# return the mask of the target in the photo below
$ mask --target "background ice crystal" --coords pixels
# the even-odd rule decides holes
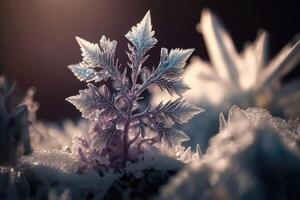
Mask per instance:
[[[15,165],[18,159],[22,156],[30,153],[31,149],[28,126],[28,111],[25,105],[21,105],[22,101],[22,96],[16,87],[16,84],[9,82],[4,76],[0,76],[0,137],[0,165]]]
[[[299,82],[297,80],[284,84],[282,82],[283,77],[289,73],[300,61],[300,42],[298,41],[294,44],[290,43],[285,46],[273,59],[269,60],[268,55],[269,44],[267,31],[260,30],[256,39],[253,43],[247,43],[244,50],[240,53],[238,53],[230,36],[217,17],[209,10],[204,10],[201,17],[201,21],[196,28],[203,36],[209,54],[210,64],[198,57],[193,58],[190,65],[188,65],[183,76],[183,80],[191,89],[182,95],[190,102],[196,105],[200,105],[208,111],[200,116],[196,116],[189,124],[180,127],[187,132],[192,139],[192,145],[199,143],[201,147],[206,148],[209,138],[217,132],[216,125],[219,112],[227,113],[229,109],[232,105],[237,105],[245,108],[253,106],[268,109],[273,115],[297,118],[295,117],[299,116],[297,103],[299,100]],[[152,101],[156,103],[162,99],[168,100],[177,97],[171,97],[165,92],[158,96],[159,90],[154,87]],[[196,133],[195,130],[203,129],[201,134]]]

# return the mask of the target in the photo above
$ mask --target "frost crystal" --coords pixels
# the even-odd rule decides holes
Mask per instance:
[[[77,123],[74,123],[70,121],[65,121],[61,127],[51,124],[37,121],[32,124],[30,128],[30,133],[31,145],[34,151],[44,151],[57,150],[76,154],[78,150],[75,150],[77,142],[77,138],[84,137],[88,131],[88,124],[86,120],[82,120]]]
[[[91,142],[82,141],[85,147],[79,149],[79,153],[82,159],[88,163],[92,160],[97,160],[97,157],[109,157],[109,163],[113,166],[126,165],[127,161],[135,160],[139,154],[143,152],[143,147],[147,144],[151,145],[163,139],[170,145],[174,144],[171,138],[179,132],[170,126],[174,123],[185,123],[195,115],[203,111],[203,110],[189,104],[181,98],[169,102],[165,104],[162,103],[157,106],[149,106],[144,111],[140,111],[138,107],[141,93],[151,85],[156,84],[163,90],[167,91],[171,94],[176,94],[180,95],[189,88],[183,82],[181,77],[186,61],[194,50],[171,49],[169,53],[167,49],[162,47],[160,61],[157,68],[151,70],[144,66],[148,57],[147,53],[157,42],[152,29],[150,13],[149,11],[139,24],[133,27],[125,36],[130,42],[128,45],[129,51],[127,53],[129,60],[128,64],[131,76],[128,76],[127,68],[123,69],[115,58],[116,41],[111,41],[103,35],[99,44],[94,44],[77,37],[77,39],[82,51],[83,60],[80,64],[68,66],[74,74],[80,81],[91,82],[108,81],[109,79],[113,82],[112,87],[105,85],[98,87],[91,83],[88,83],[88,89],[79,91],[79,95],[66,98],[71,103],[81,112],[83,117],[89,119],[93,125],[90,134],[92,138]],[[150,138],[146,135],[145,128],[153,129],[156,135]],[[88,156],[86,152],[90,152]]]
[[[233,106],[230,110],[228,116],[228,121],[226,122],[224,117],[223,115],[223,120],[220,113],[220,117],[223,122],[220,121],[220,125],[220,129],[224,130],[226,126],[239,119],[243,118],[244,120],[248,120],[253,126],[257,127],[261,125],[261,123],[264,123],[268,125],[278,132],[283,135],[284,138],[291,142],[298,143],[300,142],[300,126],[299,119],[293,120],[292,119],[288,120],[282,119],[277,117],[273,117],[270,113],[270,112],[264,109],[254,108],[248,108],[245,110],[240,109],[238,106]],[[225,126],[221,124],[225,123]]]
[[[296,118],[300,114],[298,105],[300,94],[300,81],[297,80],[283,85],[281,79],[295,67],[296,67],[300,60],[300,42],[287,44],[274,58],[269,60],[268,55],[268,51],[269,43],[267,31],[260,31],[255,41],[247,44],[242,52],[238,52],[231,37],[218,18],[210,10],[203,10],[201,20],[196,29],[202,34],[209,55],[210,63],[198,57],[193,57],[190,64],[186,68],[183,75],[183,80],[190,89],[182,95],[187,101],[195,105],[201,105],[207,112],[192,119],[189,124],[181,125],[180,128],[190,134],[191,140],[189,145],[194,145],[198,143],[205,149],[207,145],[209,138],[218,132],[215,125],[218,120],[218,116],[220,112],[226,114],[231,106],[237,105],[243,108],[252,107],[259,107],[268,109],[274,115]],[[153,87],[151,91],[153,95],[152,100],[153,103],[158,103],[163,99],[167,102],[179,97],[175,95],[171,96],[166,92],[161,92],[159,87]],[[193,130],[199,130],[203,130],[201,135],[197,133]]]
[[[252,106],[265,107],[273,105],[274,103],[278,106],[282,106],[286,100],[282,102],[276,100],[291,95],[299,90],[299,80],[278,88],[278,86],[283,76],[292,70],[300,60],[300,41],[296,42],[294,45],[290,44],[286,45],[275,58],[268,62],[268,34],[264,31],[260,31],[256,40],[252,44],[248,44],[242,53],[238,53],[230,36],[216,16],[208,10],[204,10],[202,14],[201,21],[197,28],[204,38],[210,58],[211,64],[208,63],[197,57],[193,59],[191,64],[187,68],[183,76],[184,80],[191,89],[183,95],[188,99],[195,103],[203,102],[207,101],[215,106],[224,103],[224,98],[233,102],[242,106]],[[157,100],[162,96],[156,96]],[[201,88],[202,84],[205,88]],[[211,92],[213,90],[216,92]]]
[[[243,110],[235,106],[230,110],[228,118],[228,125],[226,125],[223,115],[220,115],[223,130],[210,140],[210,145],[206,153],[199,162],[195,162],[187,166],[176,175],[161,191],[160,199],[229,199],[269,199],[299,198],[299,193],[300,164],[299,147],[295,146],[296,138],[292,138],[287,134],[286,129],[295,133],[299,134],[299,121],[297,129],[288,122],[278,118],[274,118],[266,111],[261,109],[251,108]]]
[[[22,104],[22,97],[16,88],[16,83],[11,83],[4,77],[0,75],[0,153],[0,164],[3,165],[14,166],[16,163],[18,158],[24,155],[31,153],[31,149],[30,142],[28,126],[29,126],[28,119],[28,111],[26,106]]]
[[[274,101],[278,98],[270,96],[270,90],[280,94],[284,91],[288,90],[285,86],[278,91],[276,84],[280,83],[281,78],[293,69],[300,60],[300,43],[299,41],[293,45],[291,44],[286,45],[276,57],[269,61],[268,58],[268,34],[264,31],[260,31],[257,38],[253,44],[248,44],[242,53],[238,53],[230,36],[216,16],[212,14],[209,10],[205,10],[202,14],[201,21],[198,27],[199,32],[203,35],[207,48],[210,57],[211,65],[203,61],[199,58],[195,59],[193,63],[187,69],[184,76],[185,79],[190,80],[193,75],[198,81],[188,84],[192,89],[186,94],[191,93],[196,97],[200,92],[199,86],[202,81],[214,87],[218,87],[219,92],[225,91],[225,93],[217,97],[215,91],[215,96],[209,99],[215,105],[221,102],[223,98],[236,98],[231,101],[241,101],[240,105],[247,103],[249,96],[254,98],[253,103],[247,104],[247,106],[266,106],[270,105],[270,100]],[[291,92],[283,95],[288,95],[296,91],[295,86],[299,83],[295,82],[287,87],[291,89],[294,88]],[[204,68],[202,69],[195,69],[197,68]],[[263,100],[263,94],[265,97]]]

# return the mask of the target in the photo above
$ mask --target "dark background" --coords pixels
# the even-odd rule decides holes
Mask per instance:
[[[151,10],[152,22],[159,43],[155,49],[151,51],[152,56],[149,63],[157,64],[160,47],[175,48],[175,47],[188,48],[196,48],[194,55],[199,55],[207,60],[207,55],[202,38],[194,28],[199,21],[201,9],[209,7],[220,17],[232,36],[239,50],[241,50],[245,41],[253,41],[259,29],[263,28],[270,32],[270,41],[271,57],[275,54],[300,31],[299,12],[300,7],[298,1],[252,0],[188,0],[184,1],[166,0],[60,0],[1,0],[0,5],[0,74],[5,74],[11,79],[15,79],[23,90],[34,85],[37,89],[36,100],[40,102],[41,106],[37,117],[48,120],[57,121],[67,117],[75,118],[80,116],[79,112],[70,104],[65,101],[66,97],[77,94],[78,90],[85,88],[84,84],[78,81],[65,66],[81,61],[80,50],[74,38],[77,35],[92,42],[97,42],[103,34],[110,38],[118,41],[117,55],[125,64],[126,57],[124,52],[127,48],[124,34],[134,25],[141,20],[147,10]],[[287,78],[292,79],[299,76],[299,65]]]

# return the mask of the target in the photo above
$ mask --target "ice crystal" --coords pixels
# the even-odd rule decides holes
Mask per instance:
[[[294,129],[290,124],[282,119],[272,117],[267,111],[254,108],[243,110],[235,106],[230,110],[227,125],[223,115],[220,115],[221,122],[223,130],[211,139],[209,148],[206,153],[199,162],[195,162],[187,166],[172,179],[161,191],[160,199],[262,199],[272,199],[276,198],[280,199],[289,198],[291,199],[299,197],[299,192],[297,188],[299,187],[300,173],[299,169],[300,163],[299,148],[293,144],[298,140],[295,138],[290,138],[285,129],[293,129],[294,133],[299,134],[299,121],[298,124],[298,129]]]
[[[18,105],[25,105],[27,107],[28,113],[28,120],[31,124],[32,123],[36,121],[36,113],[39,108],[39,103],[35,101],[34,100],[34,96],[36,91],[34,87],[30,87],[27,91],[25,96],[21,103]]]
[[[250,106],[267,107],[273,103],[268,101],[276,101],[277,97],[273,97],[275,93],[282,93],[281,92],[276,84],[280,85],[281,78],[293,69],[300,60],[300,41],[296,42],[294,45],[290,44],[286,45],[279,53],[276,57],[269,61],[268,58],[268,34],[264,31],[260,31],[257,38],[253,44],[248,44],[242,53],[239,54],[235,49],[233,41],[216,16],[207,10],[202,13],[201,23],[198,25],[198,29],[202,34],[205,41],[212,65],[212,69],[206,74],[200,72],[198,75],[199,79],[205,79],[208,81],[214,82],[219,85],[220,90],[225,90],[226,92],[224,98],[235,98],[230,102],[240,101],[239,105],[244,106]],[[291,88],[294,87],[295,83],[287,87]],[[292,90],[290,94],[298,90]],[[205,68],[206,64],[201,67]],[[190,85],[191,89],[194,86]],[[252,100],[248,98],[254,98]]]
[[[288,120],[282,119],[278,117],[273,117],[270,113],[270,112],[264,109],[256,108],[248,108],[244,110],[243,110],[237,106],[233,106],[230,110],[228,116],[228,118],[227,123],[222,113],[220,115],[220,130],[223,130],[229,125],[233,122],[237,120],[237,118],[244,118],[244,120],[248,120],[254,127],[259,126],[261,122],[263,122],[279,132],[281,134],[289,141],[291,142],[298,143],[300,142],[300,126],[299,119],[294,119],[296,120],[290,119]]]
[[[18,167],[20,156],[29,155],[32,151],[29,133],[30,122],[34,117],[35,110],[37,105],[32,98],[33,90],[30,88],[25,96],[18,88],[16,83],[8,81],[4,76],[0,76],[0,199],[25,199],[29,196],[30,190],[30,186],[26,178]]]
[[[199,57],[192,58],[183,75],[183,80],[191,89],[184,93],[183,96],[187,101],[195,105],[200,105],[208,111],[192,119],[189,124],[180,126],[180,128],[190,134],[191,140],[190,144],[194,145],[198,143],[205,149],[206,149],[209,138],[213,135],[217,133],[216,124],[218,120],[218,116],[221,111],[226,114],[232,105],[237,105],[245,108],[254,106],[268,109],[273,115],[297,118],[300,113],[298,104],[300,95],[299,91],[300,81],[296,80],[282,85],[282,78],[294,68],[300,62],[300,42],[287,44],[273,59],[269,60],[268,55],[268,51],[269,43],[267,31],[259,31],[258,35],[255,41],[247,44],[242,52],[238,52],[231,37],[218,18],[210,10],[204,10],[201,17],[201,21],[196,28],[202,35],[208,51],[210,62],[205,61]],[[166,101],[177,98],[176,95],[171,96],[166,92],[160,92],[159,87],[153,87],[152,92],[152,103],[158,103],[163,99]],[[202,134],[194,133],[195,130],[203,130]]]
[[[183,82],[181,77],[186,61],[192,53],[193,49],[173,49],[169,52],[164,48],[161,49],[160,61],[156,69],[148,69],[144,64],[148,57],[147,53],[157,42],[152,28],[150,12],[147,12],[142,21],[132,28],[125,36],[131,42],[128,44],[129,52],[127,52],[129,60],[128,64],[131,76],[128,76],[127,67],[122,71],[121,66],[115,58],[115,53],[117,42],[102,36],[99,44],[94,44],[77,37],[76,38],[82,50],[83,61],[80,64],[68,66],[74,74],[80,81],[91,82],[108,81],[109,78],[113,83],[113,86],[101,85],[100,88],[91,83],[88,83],[88,89],[80,90],[78,95],[67,98],[82,114],[83,117],[89,119],[94,125],[92,128],[93,142],[85,146],[95,153],[89,158],[84,155],[84,151],[80,148],[79,153],[84,160],[89,160],[96,156],[109,156],[110,161],[120,161],[124,164],[133,157],[130,153],[130,148],[141,145],[133,143],[147,143],[163,139],[170,145],[172,145],[172,135],[178,132],[169,123],[165,123],[166,120],[176,123],[185,123],[196,114],[202,112],[202,110],[189,104],[182,98],[164,104],[162,103],[155,107],[149,105],[147,109],[143,111],[139,111],[138,106],[141,99],[141,93],[147,89],[150,85],[156,84],[162,89],[167,91],[171,94],[176,94],[180,95],[189,88]],[[148,127],[155,130],[158,136],[149,140],[145,135],[145,128]],[[120,152],[111,153],[111,149],[114,143],[120,145],[119,149],[124,149]]]
[[[202,12],[201,22],[198,24],[197,29],[203,36],[210,58],[211,64],[204,61],[199,57],[192,59],[192,63],[187,68],[183,76],[184,80],[191,89],[184,94],[186,98],[196,103],[200,101],[208,101],[214,105],[224,103],[224,98],[227,99],[235,98],[231,101],[240,101],[239,105],[265,107],[269,105],[279,97],[290,95],[297,91],[299,87],[299,80],[278,88],[282,77],[292,70],[300,60],[300,42],[298,41],[294,44],[288,44],[280,51],[276,57],[269,61],[268,58],[268,35],[266,31],[260,31],[256,40],[251,44],[247,44],[243,52],[238,53],[230,36],[224,28],[218,18],[208,10]],[[210,89],[213,89],[218,92],[212,93]],[[205,88],[201,89],[202,84]]]
[[[22,95],[17,91],[15,83],[11,83],[4,77],[0,75],[0,151],[3,153],[0,153],[0,164],[5,165],[15,165],[18,158],[25,154],[29,154],[31,151],[30,141],[28,127],[28,111],[25,105],[20,105],[22,101]]]
[[[30,127],[30,136],[32,149],[35,151],[59,150],[72,153],[76,151],[72,148],[76,148],[77,138],[84,137],[88,131],[88,124],[86,120],[82,120],[77,123],[72,122],[68,120],[65,120],[61,127],[57,125],[46,123],[39,121],[35,121]]]

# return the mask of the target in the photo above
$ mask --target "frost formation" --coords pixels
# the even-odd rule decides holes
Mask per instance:
[[[173,136],[182,132],[171,127],[173,123],[186,123],[195,115],[203,111],[203,110],[188,103],[182,98],[181,98],[154,106],[150,105],[142,112],[139,108],[139,102],[142,98],[141,94],[150,86],[154,84],[159,86],[162,90],[166,90],[171,95],[175,94],[180,95],[188,89],[181,78],[186,61],[192,53],[194,49],[172,49],[169,51],[165,48],[161,48],[161,54],[159,63],[157,67],[150,69],[144,65],[148,57],[147,53],[157,43],[151,23],[150,12],[148,12],[139,24],[133,27],[125,36],[129,41],[127,54],[129,59],[128,67],[122,68],[115,56],[117,42],[102,36],[99,44],[94,44],[78,37],[76,37],[82,51],[83,61],[78,64],[69,66],[74,75],[80,80],[88,83],[88,88],[84,90],[80,90],[78,95],[66,99],[71,103],[82,113],[82,117],[87,118],[93,125],[91,133],[92,135],[92,143],[82,140],[83,148],[79,148],[79,153],[83,161],[88,162],[96,157],[108,157],[110,165],[116,167],[122,165],[126,165],[126,161],[133,161],[144,151],[146,146],[159,142],[163,139],[170,147],[175,142],[171,140]],[[91,82],[109,81],[113,82],[111,87],[101,83],[99,88]],[[145,128],[153,130],[156,134],[149,137]],[[89,152],[88,155],[84,152]]]
[[[220,116],[221,132],[210,140],[210,145],[206,153],[200,161],[187,166],[175,176],[171,180],[161,191],[160,199],[173,199],[177,200],[188,199],[282,199],[299,197],[299,189],[300,167],[300,158],[298,140],[294,137],[290,138],[291,135],[299,135],[299,121],[296,128],[294,123],[287,122],[282,119],[272,117],[269,112],[265,110],[254,108],[243,110],[236,106],[231,108],[227,122],[222,114]]]
[[[298,40],[294,43],[289,43],[273,58],[269,60],[269,40],[268,33],[263,30],[259,31],[257,37],[254,42],[246,44],[243,52],[238,52],[231,37],[221,22],[214,13],[209,10],[203,10],[201,20],[197,27],[197,29],[203,37],[208,52],[210,63],[197,56],[192,58],[183,75],[183,80],[191,89],[182,95],[187,101],[195,105],[201,105],[206,111],[206,112],[193,118],[189,123],[177,127],[188,133],[191,138],[188,144],[194,146],[199,143],[202,148],[206,149],[208,144],[209,138],[216,134],[218,130],[215,125],[218,121],[218,117],[220,112],[227,114],[231,106],[237,105],[243,108],[254,107],[264,108],[270,111],[272,115],[291,118],[297,118],[300,113],[298,104],[300,95],[300,84],[299,80],[291,81],[284,84],[282,82],[283,77],[293,70],[300,61],[300,43]],[[157,103],[163,99],[167,101],[178,97],[171,96],[165,92],[160,92],[159,88],[155,87],[151,90],[153,93],[152,102]],[[203,130],[203,134],[199,134],[194,130],[199,130]]]

